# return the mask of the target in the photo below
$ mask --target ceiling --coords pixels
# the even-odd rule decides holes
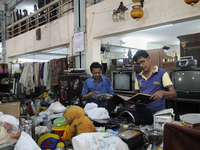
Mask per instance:
[[[164,46],[170,46],[168,47],[175,46],[179,46],[180,40],[176,37],[178,36],[190,34],[199,33],[200,31],[200,19],[196,20],[195,20],[174,24],[169,24],[164,26],[160,26],[153,28],[148,29],[130,33],[126,34],[123,34],[115,36],[102,39],[102,44],[105,44],[110,43],[111,45],[115,45],[120,46],[133,48],[142,49],[149,50],[147,49],[161,48]]]
[[[13,57],[13,59],[20,59],[17,61],[22,62],[43,62],[48,61],[54,59],[65,58],[67,54],[70,54],[69,50],[70,52],[69,46],[62,46],[62,47],[51,49],[43,51],[37,52],[26,54],[24,54],[19,56]]]
[[[8,4],[11,0],[0,0],[0,2]]]

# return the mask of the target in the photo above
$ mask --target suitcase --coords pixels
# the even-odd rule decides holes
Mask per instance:
[[[135,108],[121,107],[123,108],[118,108],[117,111],[117,116],[119,116],[121,114],[123,117],[123,113],[121,112],[130,112],[133,118],[134,117],[135,119],[135,115],[136,109]]]

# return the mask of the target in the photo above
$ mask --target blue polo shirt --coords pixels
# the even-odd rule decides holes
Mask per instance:
[[[161,69],[156,66],[155,67],[155,72],[153,72],[151,76],[147,79],[143,74],[143,70],[141,73],[137,74],[135,82],[135,90],[139,90],[141,94],[142,93],[151,95],[157,91],[163,90],[164,91],[169,86],[173,86],[173,84],[168,74],[165,70]],[[151,120],[152,123],[153,119],[153,113],[154,115],[157,111],[165,109],[165,98],[164,96],[159,100],[155,100],[155,101],[145,105],[141,106],[142,105],[137,105],[136,108],[136,120],[143,122],[148,122]],[[147,108],[146,112],[144,112],[145,107]]]
[[[85,82],[83,86],[81,97],[84,95],[94,91],[99,92],[98,95],[101,94],[109,93],[110,94],[114,95],[113,89],[110,79],[104,76],[101,76],[101,80],[98,82],[95,81],[93,77],[93,76],[89,78],[85,81]],[[100,107],[106,107],[107,105],[107,101],[100,101],[98,97],[94,98],[92,96],[86,101],[86,105],[87,103],[91,103],[93,102],[97,104],[99,108]]]

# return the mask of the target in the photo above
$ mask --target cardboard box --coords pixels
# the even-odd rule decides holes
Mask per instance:
[[[174,115],[174,111],[171,107],[170,109],[167,109],[159,111],[154,114],[154,129],[164,130],[162,129],[164,129],[164,125],[166,122],[170,122],[174,121],[175,113]]]
[[[14,102],[10,103],[4,103],[0,104],[0,111],[4,113],[2,114],[7,114],[13,116],[17,118],[19,118],[20,114],[20,102]]]

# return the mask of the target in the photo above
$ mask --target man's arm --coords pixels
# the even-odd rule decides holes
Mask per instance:
[[[169,86],[168,88],[167,86],[167,91],[161,91],[163,90],[155,92],[151,97],[151,99],[158,100],[159,100],[164,96],[165,97],[172,98],[176,98],[177,96],[177,95],[176,91],[175,91],[173,86]]]
[[[94,91],[92,92],[87,93],[89,94],[82,95],[81,100],[83,101],[87,100],[92,96],[94,98],[98,96],[96,95],[100,92],[96,92]]]
[[[170,98],[176,98],[177,96],[177,94],[173,86],[173,83],[172,83],[170,78],[167,72],[163,75],[162,80],[163,86],[166,87],[166,91],[158,91],[154,93],[151,97],[151,99],[158,100],[162,98],[164,96]]]

